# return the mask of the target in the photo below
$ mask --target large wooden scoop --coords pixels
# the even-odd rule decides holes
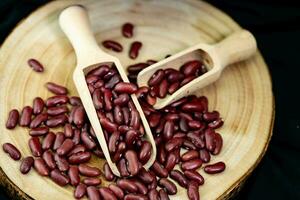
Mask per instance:
[[[168,95],[164,98],[158,98],[153,108],[160,109],[179,99],[192,93],[210,84],[215,81],[220,77],[221,73],[225,67],[233,63],[247,59],[255,53],[257,48],[255,38],[249,31],[241,30],[241,31],[234,33],[219,43],[214,45],[202,44],[198,44],[150,66],[144,69],[138,74],[137,81],[139,87],[146,86],[148,85],[148,81],[155,72],[160,69],[174,68],[178,70],[185,62],[193,60],[201,60],[207,68],[208,72],[196,78],[187,84],[181,87],[171,95]]]
[[[85,79],[85,74],[94,69],[101,64],[105,64],[110,66],[115,65],[120,75],[124,82],[129,82],[129,81],[120,62],[117,58],[110,55],[102,51],[99,47],[91,29],[91,27],[87,13],[85,8],[81,6],[71,6],[62,11],[59,18],[59,22],[62,29],[69,39],[75,51],[77,58],[77,65],[73,74],[73,79],[78,92],[82,101],[87,114],[108,163],[114,174],[120,176],[117,166],[112,161],[109,152],[99,120]],[[137,99],[134,93],[131,97],[134,104],[139,113],[143,125],[146,133],[145,138],[152,144],[152,153],[150,158],[144,167],[147,169],[151,167],[156,157],[156,147],[150,128]]]

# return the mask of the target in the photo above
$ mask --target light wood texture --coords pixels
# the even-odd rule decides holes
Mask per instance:
[[[129,82],[125,71],[120,62],[117,58],[106,53],[99,47],[92,31],[87,11],[83,6],[71,6],[62,11],[59,17],[60,26],[69,39],[76,53],[77,63],[73,75],[73,80],[83,104],[86,112],[97,137],[97,139],[102,149],[106,159],[111,169],[115,175],[120,176],[120,173],[115,163],[112,162],[108,148],[95,108],[88,88],[86,83],[85,76],[89,71],[102,64],[107,64],[110,66],[115,65],[120,75],[124,82]],[[156,158],[156,145],[151,130],[135,94],[131,95],[132,100],[140,115],[141,120],[145,130],[145,135],[144,139],[148,140],[152,146],[152,154],[148,161],[144,166],[147,170],[151,167]]]
[[[0,97],[0,128],[1,132],[0,143],[11,142],[19,148],[23,156],[31,154],[27,142],[29,137],[28,130],[18,128],[13,131],[5,129],[5,123],[9,110],[13,108],[21,109],[24,105],[31,105],[34,97],[39,96],[45,98],[51,95],[43,85],[50,80],[67,86],[73,95],[77,94],[72,78],[76,60],[72,47],[58,25],[58,15],[66,6],[76,3],[84,4],[89,11],[92,27],[98,43],[106,39],[115,39],[124,45],[124,53],[112,53],[112,55],[118,57],[123,66],[150,59],[161,59],[168,54],[174,54],[198,43],[214,44],[220,41],[240,28],[231,18],[205,2],[193,0],[73,0],[71,1],[55,1],[37,10],[19,24],[2,45],[0,52],[0,84],[1,88]],[[224,70],[220,79],[213,84],[198,91],[196,95],[206,95],[209,100],[209,108],[219,110],[225,121],[224,127],[219,130],[224,139],[224,146],[220,155],[212,158],[212,162],[224,160],[227,165],[225,172],[217,175],[206,175],[201,168],[200,173],[204,175],[206,182],[200,189],[201,199],[207,200],[228,198],[236,192],[259,162],[264,154],[271,136],[274,117],[274,106],[270,76],[266,64],[258,51],[252,59],[232,65]],[[72,199],[73,188],[69,187],[63,188],[58,186],[49,179],[40,177],[36,172],[32,171],[26,176],[22,175],[19,171],[20,162],[12,161],[1,149],[0,154],[1,184],[6,187],[13,199],[37,199],[42,200],[65,199]],[[135,40],[141,40],[144,45],[137,60],[131,60],[128,56],[128,50],[130,43]],[[128,21],[136,24],[135,37],[129,40],[121,36],[120,28],[123,23]],[[26,64],[27,59],[32,57],[39,59],[45,66],[45,72],[41,74],[32,71]],[[187,199],[186,190],[179,187],[179,193],[171,199]],[[95,165],[103,164],[103,160],[92,159]]]
[[[188,61],[196,59],[203,61],[209,71],[203,75],[200,76],[183,86],[171,95],[168,95],[164,98],[158,98],[153,108],[160,109],[180,99],[181,98],[199,90],[217,80],[225,67],[233,63],[245,60],[254,55],[256,51],[256,42],[254,36],[249,31],[241,30],[232,34],[220,42],[214,45],[202,44],[198,44],[194,46],[173,55],[144,69],[138,74],[137,81],[139,87],[148,86],[148,81],[155,72],[160,69],[166,69],[171,68],[179,70],[180,66]]]

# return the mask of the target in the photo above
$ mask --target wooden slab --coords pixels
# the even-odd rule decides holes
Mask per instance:
[[[124,66],[149,59],[161,59],[166,55],[175,53],[199,42],[214,43],[240,28],[231,18],[215,8],[204,2],[195,0],[67,0],[52,2],[34,12],[20,23],[5,41],[0,51],[0,105],[1,109],[0,118],[0,143],[11,142],[19,148],[23,156],[30,154],[27,142],[29,136],[27,130],[18,128],[11,132],[4,127],[8,111],[13,108],[21,109],[24,105],[31,105],[34,97],[39,96],[45,98],[51,95],[44,87],[44,82],[51,81],[65,85],[71,90],[71,94],[77,95],[72,80],[72,73],[75,66],[75,56],[71,46],[59,27],[57,19],[59,12],[65,7],[72,4],[83,4],[88,8],[93,28],[97,35],[97,40],[114,39],[123,44],[124,52],[120,54],[112,53],[119,58]],[[198,95],[206,95],[210,103],[209,108],[219,110],[226,123],[219,131],[224,139],[224,146],[220,155],[212,159],[212,161],[225,161],[227,165],[226,171],[218,175],[207,175],[201,172],[207,181],[200,189],[201,199],[221,199],[230,197],[237,190],[260,161],[265,152],[272,133],[274,114],[274,103],[270,76],[266,65],[261,55],[257,53],[252,59],[226,68],[220,80],[216,83],[197,92]],[[34,170],[24,177],[19,171],[19,162],[12,161],[1,149],[0,154],[1,182],[11,195],[13,199],[39,199],[43,200],[64,199],[73,199],[73,191],[72,187],[60,188],[48,178],[41,178]],[[137,60],[133,61],[129,59],[127,54],[129,45],[133,40],[141,40],[144,45]],[[120,28],[123,23],[128,21],[136,24],[136,36],[131,39],[122,38]],[[33,57],[41,61],[45,66],[45,71],[42,75],[34,72],[26,65],[27,59]],[[187,199],[186,190],[179,187],[179,192],[172,199]],[[103,160],[93,159],[93,164],[102,166]]]

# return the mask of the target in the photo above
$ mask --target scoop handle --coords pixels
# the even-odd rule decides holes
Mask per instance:
[[[256,52],[257,46],[256,41],[254,37],[249,31],[245,30],[241,30],[241,31],[236,32],[231,35],[215,45],[215,50],[220,60],[220,64],[222,68],[226,67],[227,65],[244,60],[250,57]]]
[[[88,14],[86,8],[80,5],[76,5],[65,8],[62,12],[59,17],[59,23],[61,28],[66,35],[69,39],[75,51],[77,58],[77,63],[91,56],[91,52],[96,52],[102,54],[105,56],[107,55],[100,49],[94,36]]]

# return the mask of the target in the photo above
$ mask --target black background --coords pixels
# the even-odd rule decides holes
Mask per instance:
[[[248,180],[240,193],[235,199],[300,199],[300,164],[299,160],[300,156],[300,109],[299,86],[300,50],[300,8],[296,2],[290,1],[244,0],[243,1],[215,0],[209,0],[209,2],[225,12],[229,15],[243,27],[251,31],[255,36],[257,40],[258,46],[264,57],[268,65],[272,77],[276,108],[276,115],[273,136],[268,150],[262,161]],[[45,4],[47,0],[0,0],[0,44],[20,20],[41,5]],[[0,195],[0,199],[3,200],[9,199],[1,188]]]

